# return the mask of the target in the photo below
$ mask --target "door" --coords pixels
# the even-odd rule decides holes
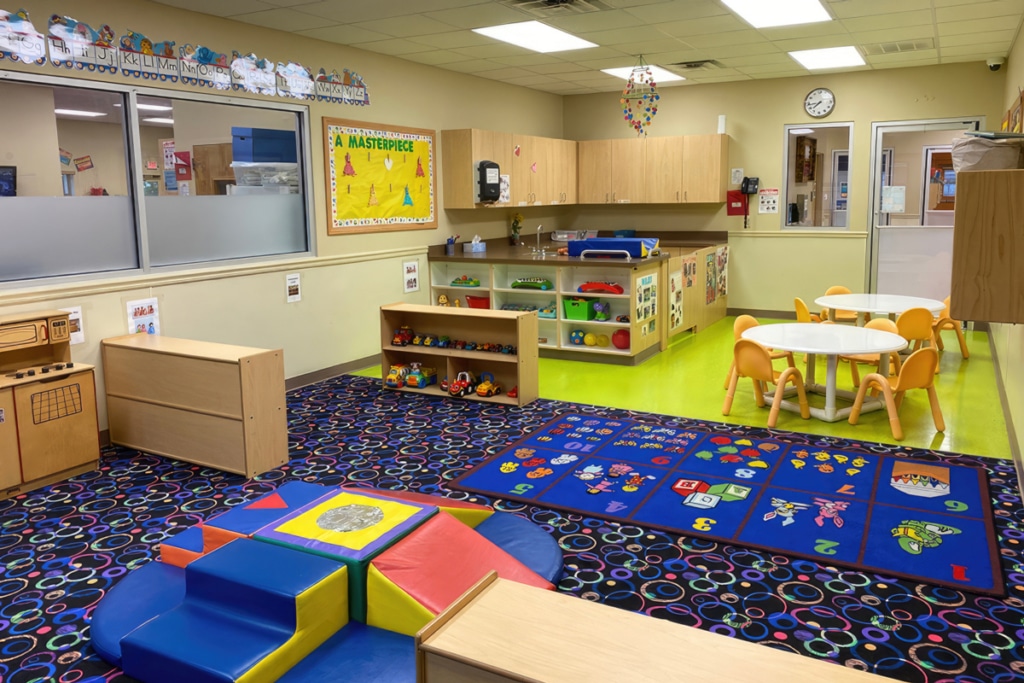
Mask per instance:
[[[940,300],[949,295],[951,283],[953,228],[951,222],[947,225],[930,224],[925,211],[932,182],[926,149],[930,147],[948,148],[962,130],[978,130],[984,123],[983,117],[967,117],[960,119],[874,123],[872,127],[871,195],[872,219],[870,242],[871,257],[867,288],[871,292],[917,296]]]
[[[193,163],[195,176],[196,195],[209,195],[226,194],[225,186],[235,182],[235,177],[231,166],[233,155],[231,143],[194,145]]]

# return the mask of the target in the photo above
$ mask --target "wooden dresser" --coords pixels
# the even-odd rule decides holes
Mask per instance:
[[[63,480],[96,468],[99,460],[99,439],[94,371],[93,366],[72,362],[70,351],[71,324],[67,313],[59,310],[45,310],[0,317],[0,499]]]
[[[102,340],[102,356],[111,442],[153,453],[251,477],[287,463],[288,455],[283,351],[262,349],[143,334],[136,334]]]

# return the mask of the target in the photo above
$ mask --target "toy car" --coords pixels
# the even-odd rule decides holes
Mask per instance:
[[[552,319],[557,317],[555,301],[543,307],[538,310],[538,317],[541,318],[552,318]]]
[[[439,383],[439,387],[442,392],[447,392],[449,384],[448,378],[446,375]]]
[[[436,345],[440,348],[448,348],[451,344],[451,340],[449,336],[443,334],[438,340]]]
[[[620,315],[616,316],[616,322],[622,322],[626,323],[630,322],[630,319],[629,315]]]
[[[412,329],[408,326],[403,326],[395,331],[391,344],[396,345],[406,346],[412,341],[414,336]]]
[[[410,371],[406,379],[406,386],[410,388],[424,388],[429,385],[437,383],[437,373],[435,368],[423,367],[417,367]]]
[[[455,380],[451,381],[448,385],[448,392],[451,397],[463,397],[473,392],[476,387],[476,381],[471,372],[463,371],[458,373]]]
[[[428,347],[432,347],[437,345],[437,338],[433,336],[428,335],[422,340],[422,345]]]
[[[412,345],[422,345],[423,341],[423,339],[421,335],[415,335],[411,342]]]
[[[594,292],[612,294],[624,294],[624,288],[617,283],[611,282],[590,281],[582,284],[578,287],[578,292],[585,293],[592,293]]]
[[[389,372],[384,381],[385,386],[392,388],[402,388],[406,383],[406,378],[410,370],[409,366],[405,364],[397,364],[391,366]]]
[[[494,380],[494,376],[490,373],[486,372],[481,374],[481,382],[477,385],[476,390],[477,395],[481,397],[490,397],[501,393],[501,387]]]
[[[547,290],[554,288],[551,281],[545,278],[535,277],[526,277],[522,278],[518,278],[511,283],[511,288],[521,288]]]
[[[518,396],[518,386],[514,386],[512,389],[507,392],[507,396],[508,396],[512,398],[517,398]]]
[[[480,286],[480,279],[466,275],[464,275],[451,281],[451,286],[464,287],[476,287]]]

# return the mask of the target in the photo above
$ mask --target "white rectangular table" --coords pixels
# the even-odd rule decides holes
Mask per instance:
[[[814,304],[828,308],[830,313],[837,310],[853,311],[857,313],[857,326],[864,326],[864,313],[884,313],[890,317],[894,317],[912,308],[927,308],[934,316],[938,316],[945,308],[945,304],[941,301],[925,298],[901,295],[869,293],[852,293],[848,294],[827,295],[819,297],[814,300]]]
[[[825,398],[825,408],[810,407],[811,415],[826,422],[834,422],[848,418],[851,407],[836,408],[836,396],[852,401],[857,397],[855,392],[837,389],[837,368],[839,355],[872,354],[886,354],[906,348],[909,343],[902,337],[892,333],[869,328],[815,323],[781,323],[755,326],[743,332],[742,337],[753,340],[771,349],[792,351],[807,354],[807,369],[805,384],[807,391],[823,394]],[[826,381],[824,385],[815,383],[815,360],[817,355],[825,355],[827,359]],[[867,412],[884,408],[883,401],[867,397],[861,412]],[[781,405],[788,410],[800,412],[799,406],[785,399]],[[881,374],[888,375],[888,363],[879,363]]]

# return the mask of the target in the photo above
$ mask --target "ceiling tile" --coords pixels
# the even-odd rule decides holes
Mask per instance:
[[[765,43],[763,44],[735,45],[707,49],[715,59],[756,55],[770,55],[783,54],[779,47],[771,43]]]
[[[456,30],[432,34],[423,34],[412,37],[415,42],[441,49],[452,49],[466,47],[470,47],[493,44],[493,39],[467,30]]]
[[[350,0],[322,0],[298,6],[301,11],[346,23],[374,22],[378,21],[389,22],[401,17],[436,11],[457,12],[466,11],[479,4],[485,3],[489,0],[393,0],[373,2],[354,2]],[[384,26],[377,29],[384,31]]]
[[[999,16],[1019,15],[1022,10],[1022,3],[1018,0],[1002,0],[993,2],[976,2],[948,7],[940,7],[935,10],[935,17],[937,22],[958,21]]]
[[[543,84],[564,86],[564,81],[547,76],[536,74],[530,74],[526,76],[502,79],[506,82],[511,84],[531,87]]]
[[[931,0],[887,0],[832,0],[827,6],[836,19],[844,19],[855,17],[873,16],[897,12],[902,12],[920,10],[929,10],[931,6]]]
[[[212,3],[207,0],[183,0],[179,2],[169,0],[161,4],[171,5],[178,8],[216,16],[227,17],[240,14],[251,13],[259,10],[274,9],[277,4],[258,0],[221,0],[216,3]]]
[[[478,74],[488,78],[492,78],[502,80],[506,78],[511,78],[524,77],[533,75],[529,71],[519,68],[501,68],[478,73]]]
[[[753,80],[751,76],[737,73],[739,74],[734,75],[717,77],[700,78],[699,80],[695,80],[694,82],[704,84],[738,81],[749,80]]]
[[[451,32],[458,27],[443,23],[422,15],[410,15],[395,21],[375,22],[365,22],[350,24],[355,27],[382,32],[392,37],[408,38],[434,34]]]
[[[444,69],[465,73],[475,74],[481,72],[495,70],[503,67],[503,65],[484,59],[476,60],[465,60],[461,62],[455,62],[445,65]]]
[[[382,40],[386,40],[390,37],[373,31],[342,25],[323,28],[307,29],[295,32],[300,35],[345,45]]]
[[[353,44],[358,48],[389,55],[398,56],[424,51],[424,46],[408,40],[398,38],[385,40]]]
[[[739,68],[738,71],[748,75],[755,75],[769,73],[784,73],[792,75],[797,74],[801,74],[806,75],[811,73],[796,62],[791,60],[791,66],[776,64],[757,65]]]
[[[747,66],[793,64],[792,58],[786,53],[779,52],[772,54],[744,55],[725,58],[718,60],[726,67],[738,68]]]
[[[732,31],[702,35],[692,35],[686,37],[686,42],[697,48],[715,48],[723,46],[761,44],[767,44],[768,40],[755,30]]]
[[[766,39],[775,41],[811,38],[818,36],[843,34],[848,32],[844,22],[833,21],[790,26],[758,29],[759,34]]]
[[[485,3],[459,9],[429,12],[428,16],[434,19],[450,25],[469,29],[495,25],[520,22],[535,19],[531,15],[496,2],[485,2]]]
[[[578,34],[578,37],[602,45],[610,45],[635,42],[642,42],[646,40],[656,40],[668,38],[664,33],[654,32],[647,26],[640,27],[630,27],[619,30],[596,31]]]
[[[508,57],[493,57],[492,61],[509,66],[525,67],[529,67],[531,71],[538,73],[535,67],[547,65],[565,65],[565,62],[552,57],[550,54],[543,54],[531,53],[531,54]]]
[[[719,3],[711,0],[690,0],[683,2],[660,2],[629,8],[628,13],[647,23],[654,23],[693,20],[716,16],[731,14],[729,10]]]
[[[897,28],[851,33],[851,45],[861,45],[907,41],[924,40],[935,38],[935,30],[933,25],[903,28]]]
[[[1016,27],[1020,21],[1020,15],[1013,17],[1009,16],[970,20],[938,23],[937,27],[939,36],[954,35],[968,33],[977,33],[1004,29],[1009,25]]]
[[[972,44],[978,45],[995,44],[1011,44],[1016,33],[1016,29],[1008,29],[1001,31],[996,31],[981,33],[962,34],[940,37],[939,42],[939,47],[945,50],[945,48]]]
[[[786,52],[799,50],[816,49],[846,46],[850,44],[848,35],[842,34],[837,35],[813,37],[799,39],[775,41],[772,44],[778,49]]]
[[[576,14],[559,17],[544,21],[544,23],[570,33],[577,35],[587,32],[602,31],[637,26],[643,24],[641,20],[622,10],[611,10],[582,14]]]
[[[534,54],[533,52],[508,44],[491,41],[490,44],[460,48],[455,48],[455,50],[466,57],[477,59],[485,59],[497,57],[507,57]]]
[[[682,21],[661,22],[653,25],[664,33],[677,37],[683,37],[707,34],[750,30],[750,25],[738,19],[735,15],[727,14],[718,16]]]
[[[928,50],[924,50],[892,53],[888,54],[874,55],[866,57],[867,62],[872,65],[883,65],[902,64],[916,62],[927,61],[928,63],[935,64],[938,57],[938,50],[932,49]]]
[[[560,62],[556,63],[531,65],[520,65],[533,73],[543,74],[567,73],[581,70],[579,66],[573,63],[565,62]]]
[[[932,25],[933,21],[931,10],[921,10],[909,12],[899,12],[873,16],[869,16],[846,19],[842,23],[850,32],[878,30],[896,27],[900,28],[913,26]]]
[[[402,58],[414,62],[431,65],[442,65],[454,62],[463,61],[465,57],[455,52],[444,50],[432,50],[432,51],[413,53],[403,55]]]
[[[232,19],[238,21],[284,31],[293,31],[325,27],[327,23],[323,19],[289,9],[273,9],[232,16]]]
[[[637,57],[644,55],[655,53],[664,53],[676,50],[682,47],[681,43],[674,39],[667,38],[663,40],[618,43],[608,46],[627,55]]]
[[[991,56],[996,55],[1002,56],[1008,52],[1010,45],[1009,41],[998,43],[986,43],[966,45],[943,48],[939,50],[940,54],[943,58],[954,56],[977,56],[978,60],[984,60]]]

